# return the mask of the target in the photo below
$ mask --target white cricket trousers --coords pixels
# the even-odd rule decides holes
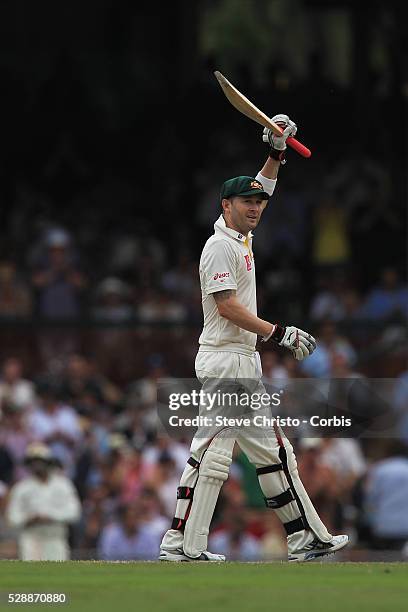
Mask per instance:
[[[229,427],[213,422],[210,427],[199,427],[191,443],[191,457],[181,478],[175,515],[172,525],[163,538],[161,548],[170,550],[186,548],[184,533],[187,523],[192,525],[198,515],[200,523],[195,531],[199,535],[189,547],[196,557],[206,543],[206,538],[219,490],[226,479],[235,441],[257,469],[258,478],[267,506],[275,510],[286,529],[289,552],[300,549],[316,537],[327,543],[331,536],[317,514],[298,475],[296,460],[292,446],[280,427],[254,425]],[[261,380],[262,374],[261,360],[258,351],[251,355],[228,351],[211,351],[199,350],[195,363],[196,374],[204,392],[213,392],[221,380],[231,384],[231,390],[237,388],[259,397],[267,392]],[[196,494],[213,497],[206,516],[200,511]],[[271,407],[263,407],[255,411],[246,409],[246,416],[255,415],[272,417]],[[241,405],[224,410],[226,414],[240,416],[243,411]],[[213,413],[200,404],[200,416]],[[216,405],[216,414],[222,413],[224,406]],[[208,492],[203,492],[205,478]]]

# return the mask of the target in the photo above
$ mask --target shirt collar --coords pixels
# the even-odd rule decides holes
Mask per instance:
[[[227,228],[223,215],[221,214],[220,216],[214,224],[215,233],[221,232],[226,234],[233,238],[242,242],[246,242],[246,236],[242,234],[231,228]],[[252,239],[253,235],[252,230],[248,234],[248,239]]]

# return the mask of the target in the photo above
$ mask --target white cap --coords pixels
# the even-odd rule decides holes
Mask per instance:
[[[300,439],[299,440],[299,447],[303,450],[307,450],[316,449],[320,447],[322,443],[322,439],[321,438],[313,437],[305,437]]]
[[[52,460],[52,455],[49,447],[44,444],[40,443],[32,443],[27,447],[25,455],[25,461],[29,461],[37,459],[40,459],[48,462]]]

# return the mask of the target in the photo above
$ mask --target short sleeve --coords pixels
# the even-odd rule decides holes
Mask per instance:
[[[208,246],[202,260],[201,269],[203,288],[207,295],[228,289],[237,290],[237,259],[234,247],[224,240],[219,240]]]

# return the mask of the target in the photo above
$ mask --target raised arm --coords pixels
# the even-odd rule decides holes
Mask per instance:
[[[286,143],[287,138],[296,134],[297,128],[296,124],[290,120],[288,116],[283,114],[279,114],[274,116],[272,120],[280,126],[283,130],[282,136],[276,136],[270,129],[265,128],[263,132],[263,141],[270,145],[270,150],[269,155],[264,165],[257,176],[257,180],[261,181],[266,191],[272,196],[275,185],[280,165],[286,163],[285,154],[287,146]],[[265,183],[262,179],[268,179]]]

